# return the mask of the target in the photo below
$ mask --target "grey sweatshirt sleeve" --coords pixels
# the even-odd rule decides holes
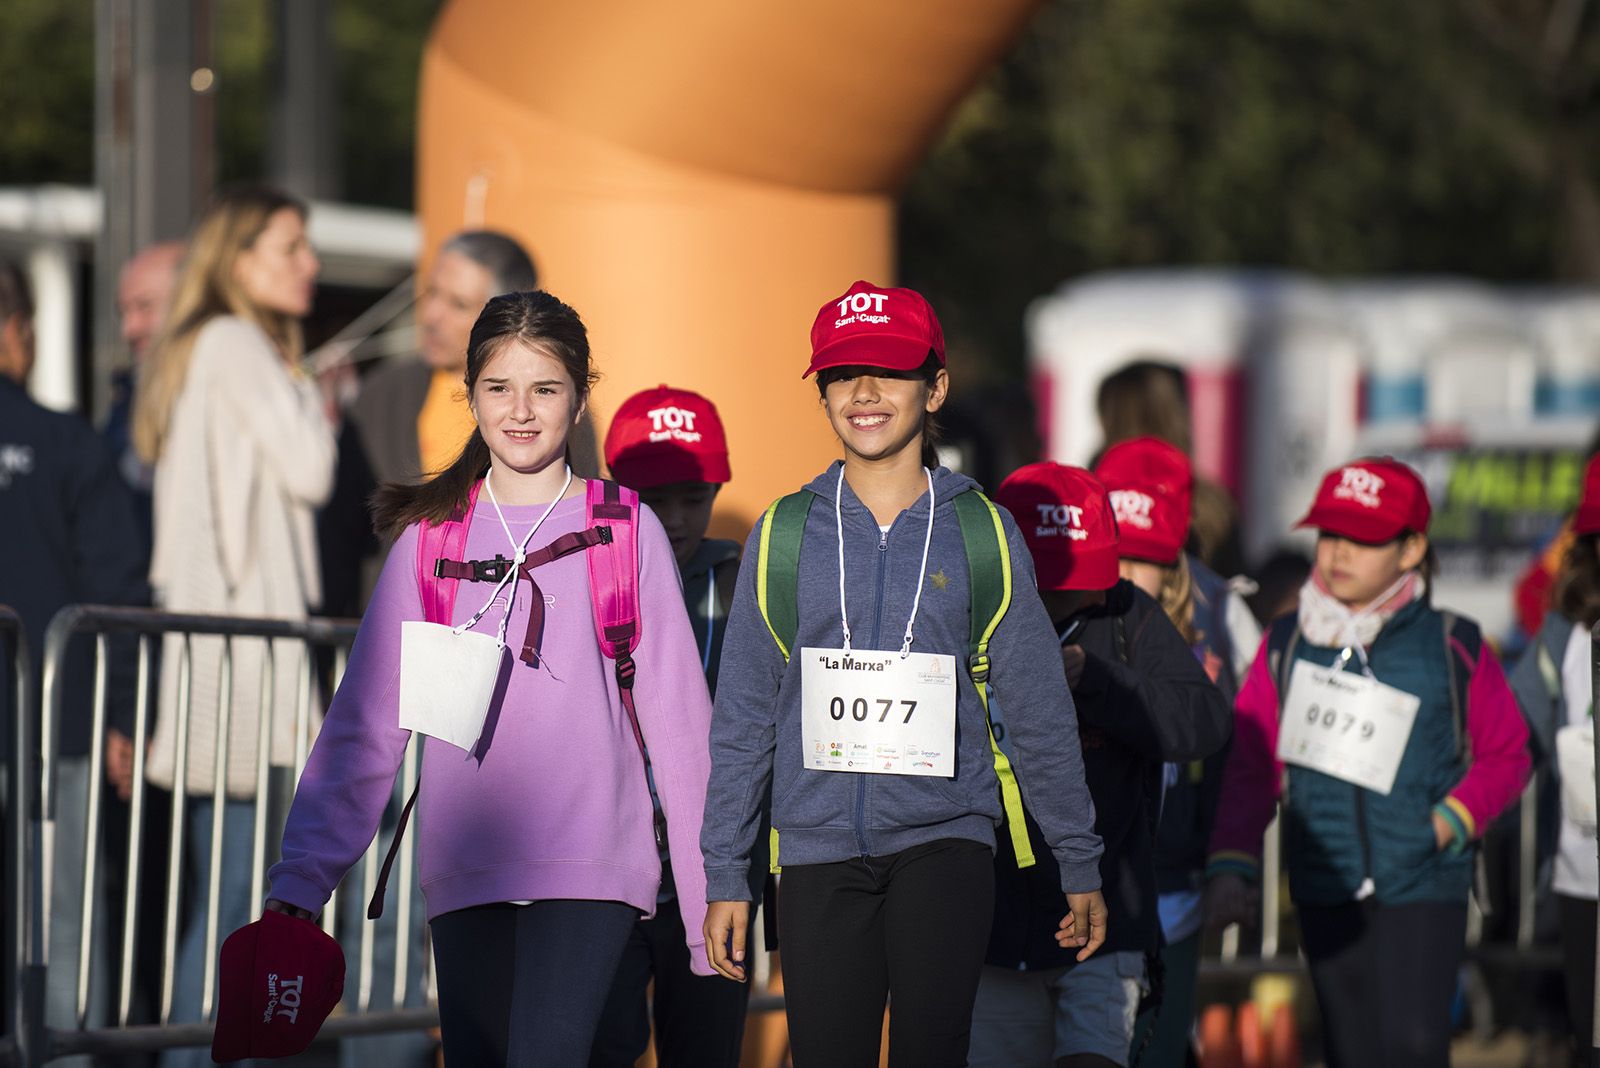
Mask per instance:
[[[759,610],[756,593],[760,522],[746,543],[726,628],[710,735],[711,768],[700,841],[705,863],[707,902],[750,900],[749,864],[772,779],[779,689],[787,666]]]
[[[1031,555],[1010,515],[1001,509],[1010,551],[1013,587],[1011,604],[990,643],[991,687],[1005,709],[1005,723],[1015,756],[1015,769],[1026,807],[1039,826],[1060,867],[1062,888],[1068,893],[1086,893],[1101,888],[1098,864],[1104,847],[1094,829],[1095,812],[1086,782],[1075,707],[1067,684],[1058,639],[1038,595]]]

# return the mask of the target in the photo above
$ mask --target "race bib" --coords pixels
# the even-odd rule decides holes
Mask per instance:
[[[1420,705],[1420,698],[1358,674],[1298,661],[1294,666],[1280,726],[1277,755],[1282,761],[1324,773],[1383,795],[1390,793]]]
[[[1593,720],[1579,724],[1565,726],[1556,731],[1555,742],[1557,762],[1561,785],[1562,813],[1590,835],[1596,831],[1596,769],[1594,751]]]
[[[421,621],[404,621],[401,625],[401,663],[399,697],[399,727],[424,734],[471,752],[481,735],[502,668],[505,648],[494,636]]]
[[[955,773],[956,664],[954,656],[913,652],[903,658],[898,651],[864,652],[809,647],[802,649],[802,727],[804,767],[816,770],[952,777]]]

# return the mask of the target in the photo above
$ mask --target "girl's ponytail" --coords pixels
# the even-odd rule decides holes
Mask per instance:
[[[464,511],[473,485],[488,470],[490,453],[480,431],[475,427],[455,462],[427,481],[416,484],[391,482],[381,485],[371,497],[371,506],[374,528],[380,538],[393,541],[411,524],[426,520],[431,523],[441,523]]]

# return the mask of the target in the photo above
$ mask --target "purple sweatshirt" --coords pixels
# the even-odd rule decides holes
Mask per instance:
[[[539,669],[517,660],[528,613],[530,586],[520,578],[507,635],[510,680],[490,711],[476,756],[431,738],[425,739],[417,814],[420,878],[429,917],[485,903],[549,899],[616,900],[653,915],[661,876],[645,770],[616,686],[613,663],[601,655],[595,638],[586,560],[577,553],[536,569],[547,607]],[[394,544],[351,652],[349,663],[299,783],[283,838],[282,860],[270,872],[271,897],[317,912],[375,836],[410,735],[397,726],[402,621],[424,619],[417,579],[417,528],[413,525]],[[673,871],[694,971],[710,975],[702,937],[705,877],[699,839],[709,765],[710,702],[668,539],[655,515],[641,506],[639,528],[641,639],[637,649],[636,705],[667,823]],[[484,500],[476,506],[464,555],[471,560],[512,554],[492,505]],[[585,525],[585,503],[581,494],[561,502],[530,543],[530,551]],[[483,603],[493,586],[463,581],[458,588],[453,622],[463,624]],[[520,540],[546,506],[504,506],[511,533]],[[504,614],[503,596],[474,629],[493,634]]]

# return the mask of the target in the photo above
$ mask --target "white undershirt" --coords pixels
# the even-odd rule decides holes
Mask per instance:
[[[1557,893],[1592,900],[1600,896],[1600,864],[1597,860],[1596,839],[1562,814],[1558,850],[1554,863],[1552,886]],[[1561,678],[1567,725],[1580,725],[1588,719],[1593,698],[1589,634],[1582,625],[1574,625],[1561,662]]]

